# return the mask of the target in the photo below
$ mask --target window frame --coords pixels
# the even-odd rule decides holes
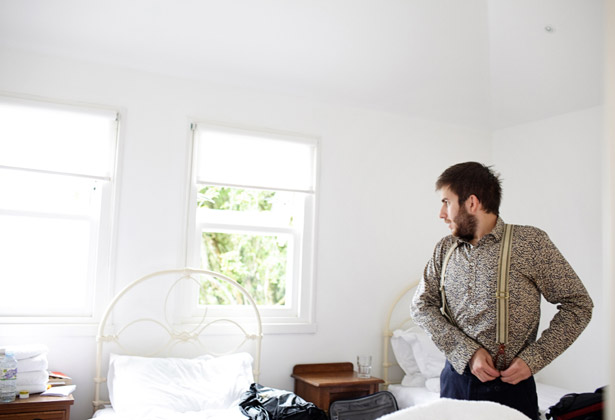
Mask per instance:
[[[315,270],[318,184],[320,143],[317,137],[296,133],[214,121],[194,120],[189,126],[188,190],[185,257],[186,265],[195,268],[200,268],[200,239],[203,232],[199,227],[205,227],[209,231],[233,233],[245,233],[256,232],[266,234],[277,232],[290,235],[293,242],[289,248],[294,254],[289,260],[290,279],[287,284],[290,289],[292,304],[286,308],[276,308],[259,306],[265,333],[312,333],[316,331],[314,304],[314,284]],[[215,183],[197,183],[198,156],[197,131],[199,126],[223,131],[240,132],[258,137],[269,137],[276,140],[299,142],[310,145],[313,149],[313,188],[312,192],[294,193],[302,194],[303,218],[301,232],[297,240],[291,228],[280,229],[276,227],[271,227],[205,221],[199,223],[197,215],[197,193],[203,185],[207,185],[236,188],[289,191],[285,189],[258,187],[246,185]],[[192,323],[202,317],[202,311],[196,303],[195,291],[186,291],[182,317],[183,322]],[[217,317],[225,317],[231,313],[235,316],[242,311],[239,307],[208,306],[208,314]]]
[[[102,176],[33,168],[1,166],[4,170],[22,171],[38,174],[67,177],[74,179],[84,178],[100,181],[97,187],[101,189],[96,196],[99,213],[97,220],[89,219],[92,230],[89,246],[88,277],[89,284],[83,312],[79,314],[57,314],[27,315],[19,314],[2,316],[3,323],[7,329],[7,333],[13,329],[16,336],[26,331],[18,329],[30,325],[45,325],[50,326],[71,325],[87,327],[86,335],[100,318],[111,293],[112,251],[116,239],[115,222],[117,215],[117,195],[118,185],[121,126],[121,114],[118,108],[102,105],[78,103],[28,95],[4,93],[0,94],[0,102],[7,104],[26,104],[42,109],[63,110],[92,115],[108,115],[110,119],[109,151],[108,176]],[[77,220],[86,220],[85,216],[59,216],[55,217]],[[24,215],[30,212],[16,210],[11,213]],[[40,217],[44,217],[47,211],[34,212]]]

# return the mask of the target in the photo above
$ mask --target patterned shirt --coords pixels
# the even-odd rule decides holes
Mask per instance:
[[[436,246],[411,303],[411,314],[415,323],[425,329],[439,349],[443,351],[455,370],[461,375],[477,349],[484,347],[495,359],[499,346],[496,342],[496,302],[497,272],[500,244],[504,231],[504,222],[498,218],[495,228],[474,246],[450,235],[442,239]],[[501,371],[508,366],[514,357],[518,357],[525,361],[534,374],[547,365],[573,343],[590,321],[593,303],[584,286],[569,264],[544,232],[536,227],[515,225],[513,235],[509,284],[509,339],[504,360],[495,367]],[[452,254],[446,268],[445,287],[448,308],[457,326],[450,324],[441,313],[440,272],[444,256],[455,240],[459,244]],[[558,310],[547,329],[537,338],[540,316],[541,295],[550,303],[557,304]]]

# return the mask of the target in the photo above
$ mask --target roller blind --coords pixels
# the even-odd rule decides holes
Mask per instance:
[[[116,125],[116,112],[95,109],[89,110],[67,106],[45,104],[41,106],[24,100],[6,100],[0,100],[0,166],[88,176],[108,179],[114,146]]]
[[[314,193],[316,141],[307,138],[302,138],[298,136],[249,132],[238,129],[199,124],[194,127],[197,162],[197,183],[202,184],[225,185]]]

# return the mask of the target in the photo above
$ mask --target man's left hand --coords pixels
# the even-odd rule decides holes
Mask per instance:
[[[531,370],[524,360],[520,358],[514,358],[510,366],[506,370],[502,371],[500,377],[503,382],[515,385],[520,382],[528,378],[532,375]]]

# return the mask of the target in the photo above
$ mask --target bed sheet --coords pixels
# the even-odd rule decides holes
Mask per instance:
[[[96,412],[91,420],[245,420],[249,418],[243,414],[238,406],[234,406],[227,409],[195,411],[192,411],[183,413],[161,408],[151,408],[139,410],[133,410],[123,413],[116,413],[111,407],[107,407]]]
[[[394,395],[400,409],[417,405],[433,401],[439,399],[439,393],[431,392],[425,387],[410,387],[397,384],[393,384],[388,386],[388,391]]]
[[[388,389],[395,397],[400,409],[430,402],[439,399],[439,393],[432,392],[424,387],[409,387],[396,384],[398,385],[390,385]],[[541,414],[541,419],[546,419],[545,414],[551,406],[557,403],[563,395],[573,392],[563,388],[537,382],[537,389],[539,409]]]

